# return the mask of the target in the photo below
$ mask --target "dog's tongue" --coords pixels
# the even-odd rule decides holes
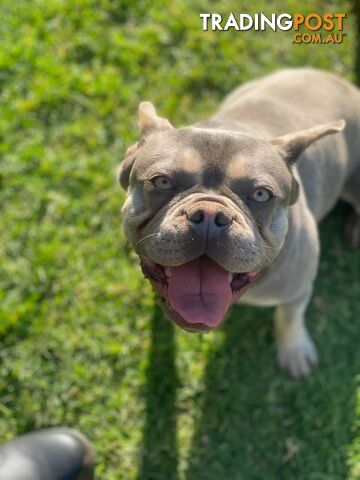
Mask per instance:
[[[232,299],[232,292],[229,273],[207,256],[203,256],[177,267],[170,267],[170,277],[168,283],[168,299],[172,307],[189,323],[203,323],[210,327],[214,327],[220,323],[231,303]]]

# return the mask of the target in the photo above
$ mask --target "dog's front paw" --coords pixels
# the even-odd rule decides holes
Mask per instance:
[[[312,369],[318,362],[316,348],[310,337],[305,329],[299,330],[301,331],[290,332],[277,341],[277,357],[278,365],[283,369],[289,372],[291,376],[297,379],[305,377],[310,373]]]

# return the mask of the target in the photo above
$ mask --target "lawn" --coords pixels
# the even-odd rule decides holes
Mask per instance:
[[[341,203],[322,224],[322,259],[315,293],[306,319],[318,346],[321,362],[309,380],[296,383],[276,368],[270,309],[234,307],[223,327],[207,335],[191,335],[178,330],[163,318],[150,287],[141,274],[136,257],[126,243],[121,230],[121,206],[125,196],[116,184],[115,171],[128,146],[137,139],[136,111],[139,100],[151,100],[177,127],[211,113],[221,98],[238,84],[284,66],[309,65],[331,70],[355,82],[356,30],[352,13],[345,22],[346,38],[341,45],[292,45],[289,32],[202,32],[200,12],[350,12],[349,2],[312,0],[268,0],[220,1],[216,8],[208,0],[150,1],[142,0],[1,0],[0,91],[0,442],[25,432],[54,424],[77,427],[91,439],[97,451],[99,480],[355,480],[360,478],[360,327],[360,253],[350,249],[343,240],[342,229],[347,207]]]

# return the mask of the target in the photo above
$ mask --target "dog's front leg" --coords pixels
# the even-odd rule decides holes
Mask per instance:
[[[277,347],[277,357],[278,363],[281,368],[286,370],[295,378],[299,378],[307,376],[310,372],[312,368],[317,362],[317,357],[316,348],[310,337],[305,325],[304,320],[305,311],[311,297],[311,290],[298,299],[290,303],[281,305],[276,308],[274,317],[275,323],[275,332]]]

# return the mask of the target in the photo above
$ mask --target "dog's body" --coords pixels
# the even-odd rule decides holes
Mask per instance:
[[[129,196],[124,207],[125,232],[142,259],[143,270],[163,299],[164,310],[171,319],[187,330],[204,331],[218,325],[231,302],[238,300],[253,305],[276,306],[275,323],[279,363],[296,377],[306,375],[316,361],[316,352],[304,326],[304,314],[310,298],[318,263],[319,247],[316,221],[320,220],[334,205],[340,196],[352,204],[356,212],[354,229],[359,231],[360,199],[360,94],[356,88],[331,74],[311,69],[284,70],[240,87],[228,96],[212,118],[183,129],[173,129],[168,121],[157,116],[152,104],[144,103],[140,106],[139,119],[143,139],[130,149],[120,172],[120,181],[126,189],[130,183]],[[352,242],[359,243],[358,235]]]

